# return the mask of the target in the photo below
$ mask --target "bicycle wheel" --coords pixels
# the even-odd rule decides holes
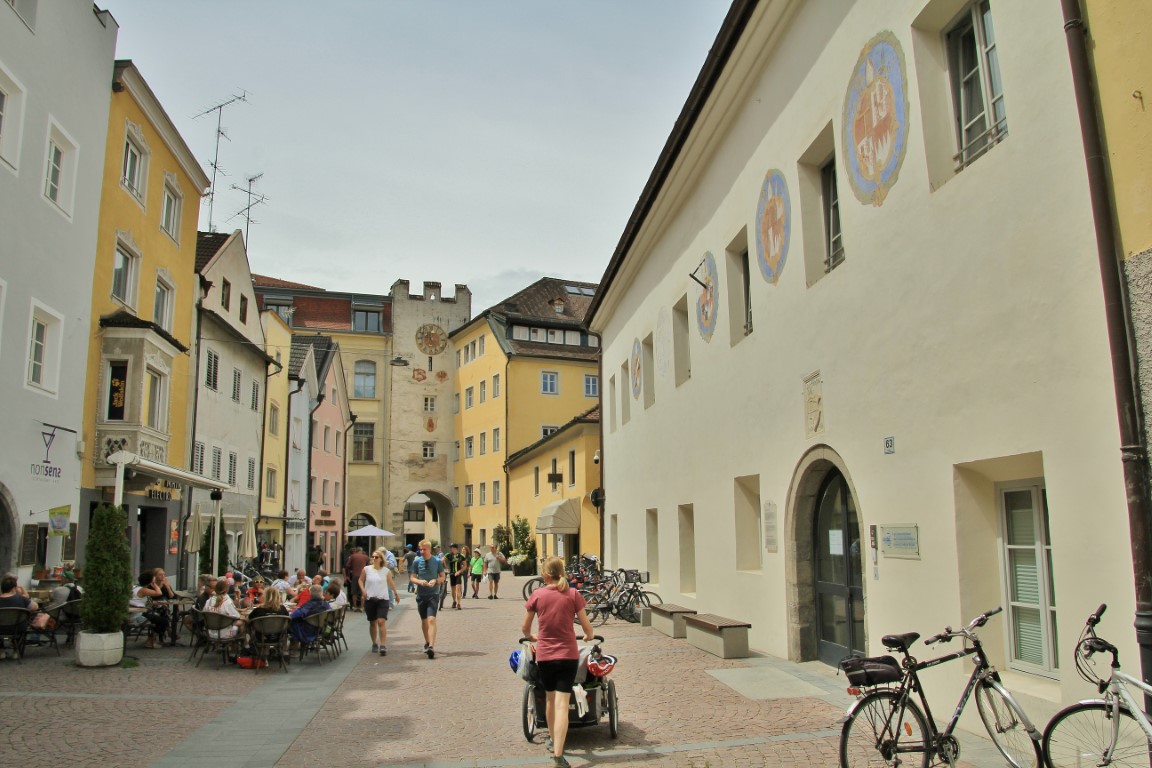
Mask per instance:
[[[894,690],[878,690],[868,694],[859,702],[843,726],[840,742],[840,768],[875,768],[880,766],[927,767],[929,763],[929,750],[926,743],[927,728],[924,716],[914,701],[908,700],[901,718],[899,697]]]
[[[527,601],[531,593],[537,589],[544,586],[544,580],[538,576],[527,581],[524,586],[522,592],[524,601]]]
[[[631,623],[635,623],[639,621],[639,594],[626,594],[621,599],[618,605],[617,614],[623,619]]]
[[[611,612],[611,607],[607,601],[599,594],[581,591],[581,595],[585,598],[586,604],[585,610],[590,622],[595,626],[603,625],[607,620]]]
[[[986,682],[977,687],[975,692],[977,709],[991,740],[1013,768],[1035,768],[1043,766],[1039,744],[1030,737],[1021,719],[1000,690]]]
[[[1051,768],[1097,766],[1102,764],[1102,756],[1113,742],[1113,728],[1116,727],[1116,738],[1110,766],[1150,766],[1150,753],[1148,739],[1127,707],[1120,706],[1118,722],[1114,722],[1113,706],[1103,701],[1089,701],[1075,704],[1060,711],[1046,727],[1043,739],[1043,751]]]
[[[523,696],[522,707],[522,725],[525,738],[532,743],[536,728],[536,703],[535,690],[534,686],[530,684],[526,684]]]
[[[618,700],[614,681],[608,680],[605,695],[609,718],[609,732],[612,739],[618,738],[619,728]]]

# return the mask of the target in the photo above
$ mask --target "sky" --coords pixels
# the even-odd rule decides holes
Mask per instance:
[[[286,0],[102,0],[119,24],[117,58],[131,58],[210,177],[216,141],[217,105],[244,94],[224,110],[211,227],[220,232],[246,228],[247,178],[262,174],[251,189],[266,200],[252,209],[248,257],[254,272],[335,290],[387,294],[396,280],[441,282],[448,297],[457,283],[469,285],[474,315],[546,275],[598,283],[728,10],[730,0],[348,0],[321,3]],[[209,230],[208,199],[203,200],[200,230]]]

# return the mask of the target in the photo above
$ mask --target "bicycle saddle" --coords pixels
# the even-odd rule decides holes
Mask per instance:
[[[907,651],[908,647],[916,641],[921,636],[916,632],[893,635],[886,635],[882,637],[882,644],[887,648],[894,650]]]

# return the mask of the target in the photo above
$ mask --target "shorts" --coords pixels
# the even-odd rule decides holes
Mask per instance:
[[[474,584],[478,584],[481,582],[483,577],[482,574],[471,574],[471,580]]]
[[[371,622],[378,620],[386,620],[389,612],[390,602],[384,598],[368,598],[365,602],[364,610],[368,621]]]
[[[433,618],[437,615],[440,599],[439,593],[424,595],[417,594],[416,599],[418,612],[421,619]]]
[[[454,575],[450,576],[450,586],[457,586],[461,584],[462,577]]]
[[[500,572],[494,572],[487,574],[490,581],[495,582],[493,583],[498,583],[500,579]]]
[[[539,677],[543,691],[554,691],[570,693],[574,684],[579,661],[575,659],[562,659],[541,662],[537,663]]]

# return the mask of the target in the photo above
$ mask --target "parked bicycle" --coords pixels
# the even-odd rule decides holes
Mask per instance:
[[[974,692],[981,720],[996,747],[1014,768],[1028,768],[1042,766],[1041,736],[1012,695],[1001,684],[998,672],[988,663],[975,630],[985,625],[990,617],[1002,611],[998,607],[980,615],[958,631],[947,626],[943,632],[925,640],[925,646],[962,637],[965,646],[962,650],[923,662],[913,657],[908,649],[920,636],[916,633],[883,636],[882,645],[905,656],[899,663],[891,656],[866,659],[851,657],[840,662],[852,685],[848,692],[859,697],[846,713],[840,740],[840,765],[844,768],[917,765],[926,768],[936,757],[949,766],[955,766],[961,748],[954,734],[960,715]],[[949,721],[942,731],[937,728],[917,672],[968,656],[973,656],[974,669]]]
[[[639,621],[641,610],[655,604],[663,603],[662,598],[656,593],[642,588],[648,581],[648,572],[628,569],[622,569],[612,573],[611,578],[598,585],[586,586],[581,592],[587,602],[586,612],[593,625],[602,625],[609,617],[614,616],[633,623]]]
[[[1152,762],[1152,722],[1127,686],[1132,685],[1151,695],[1152,686],[1120,670],[1117,647],[1096,635],[1095,629],[1108,606],[1102,604],[1088,618],[1075,649],[1074,658],[1076,671],[1086,681],[1093,684],[1103,698],[1080,701],[1061,710],[1048,724],[1043,735],[1043,751],[1051,768],[1106,766],[1149,766]],[[1097,653],[1111,654],[1111,671],[1108,679],[1101,679],[1095,671],[1092,656]]]

